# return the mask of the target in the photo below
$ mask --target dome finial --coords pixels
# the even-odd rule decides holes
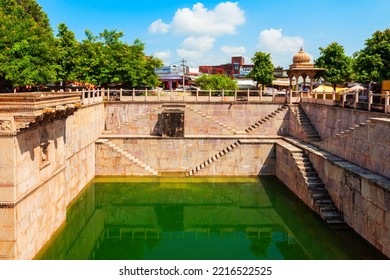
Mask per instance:
[[[298,64],[306,63],[310,63],[311,59],[310,55],[308,55],[304,50],[303,52],[303,47],[301,47],[299,52],[293,57],[293,63],[300,63]]]

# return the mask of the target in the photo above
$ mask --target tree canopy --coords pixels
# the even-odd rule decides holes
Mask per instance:
[[[57,64],[56,66],[57,49],[55,45],[55,40],[46,15],[38,4],[33,0],[2,0],[0,3],[0,88],[9,90],[13,87],[29,85],[38,85],[47,83],[55,80]]]
[[[82,43],[80,47],[79,58],[79,62],[77,66],[78,80],[101,86],[107,86],[111,84],[118,84],[129,87],[156,87],[159,83],[158,77],[153,70],[162,66],[162,60],[150,56],[146,56],[144,52],[144,44],[137,38],[131,46],[121,41],[124,32],[118,32],[115,30],[105,30],[97,36],[94,36],[91,31],[86,30],[86,38]]]
[[[366,40],[365,44],[365,48],[355,53],[354,54],[354,66],[353,66],[356,77],[357,80],[361,82],[366,83],[373,81],[380,82],[384,80],[390,79],[390,29],[386,29],[383,31],[377,31],[373,33],[372,37]]]
[[[224,75],[216,74],[218,75],[211,75],[203,74],[195,80],[197,86],[198,86],[203,90],[233,90],[238,89],[238,87],[237,82],[229,78],[228,76]]]
[[[264,85],[271,84],[274,79],[275,79],[273,74],[274,72],[274,66],[272,63],[271,59],[271,55],[263,52],[259,51],[255,53],[253,58],[251,59],[253,63],[253,68],[251,72],[250,72],[248,76],[252,78],[253,80],[257,82],[257,88],[260,82],[261,85],[262,83],[262,89],[264,89]]]
[[[77,41],[73,32],[69,30],[67,26],[63,23],[58,25],[58,31],[57,38],[58,36],[57,45],[59,50],[59,54],[57,62],[58,63],[57,74],[57,81],[62,82],[64,87],[67,81],[75,81],[77,78],[76,66],[77,66],[79,61],[79,57],[80,43]]]
[[[122,41],[123,33],[115,30],[105,30],[97,36],[86,30],[86,39],[81,42],[77,41],[73,32],[63,23],[59,24],[57,36],[55,38],[47,16],[35,0],[0,0],[0,91],[9,91],[15,87],[47,85],[49,83],[60,83],[65,84],[72,81],[85,82],[100,86],[106,86],[114,84],[132,87],[153,87],[159,84],[158,77],[153,70],[162,66],[162,61],[152,56],[146,56],[144,52],[144,44],[137,38],[131,46]]]
[[[320,56],[315,62],[315,66],[321,68],[325,68],[328,70],[321,74],[326,81],[332,84],[335,89],[338,84],[349,82],[352,78],[352,59],[345,55],[344,48],[334,41],[325,48],[320,48]]]

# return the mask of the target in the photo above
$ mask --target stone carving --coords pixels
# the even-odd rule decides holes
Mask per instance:
[[[45,164],[49,162],[48,152],[49,140],[48,134],[46,130],[44,130],[41,135],[40,143],[41,159],[41,164]]]
[[[9,120],[0,120],[0,131],[12,131],[12,122]]]

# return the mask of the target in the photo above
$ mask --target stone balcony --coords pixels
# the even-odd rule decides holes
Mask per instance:
[[[34,127],[40,123],[68,117],[68,116],[72,114],[82,105],[80,93],[42,93],[39,92],[35,93],[24,93],[2,94],[0,96],[0,136],[8,136],[15,135],[26,129]]]

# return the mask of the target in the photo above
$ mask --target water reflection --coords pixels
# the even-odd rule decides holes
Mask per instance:
[[[328,226],[299,201],[275,177],[255,178],[97,178],[72,204],[67,213],[67,222],[53,240],[36,256],[40,259],[174,259],[244,259],[348,259],[383,258],[383,256],[347,228],[333,229]],[[345,235],[354,246],[348,245],[343,238]]]

